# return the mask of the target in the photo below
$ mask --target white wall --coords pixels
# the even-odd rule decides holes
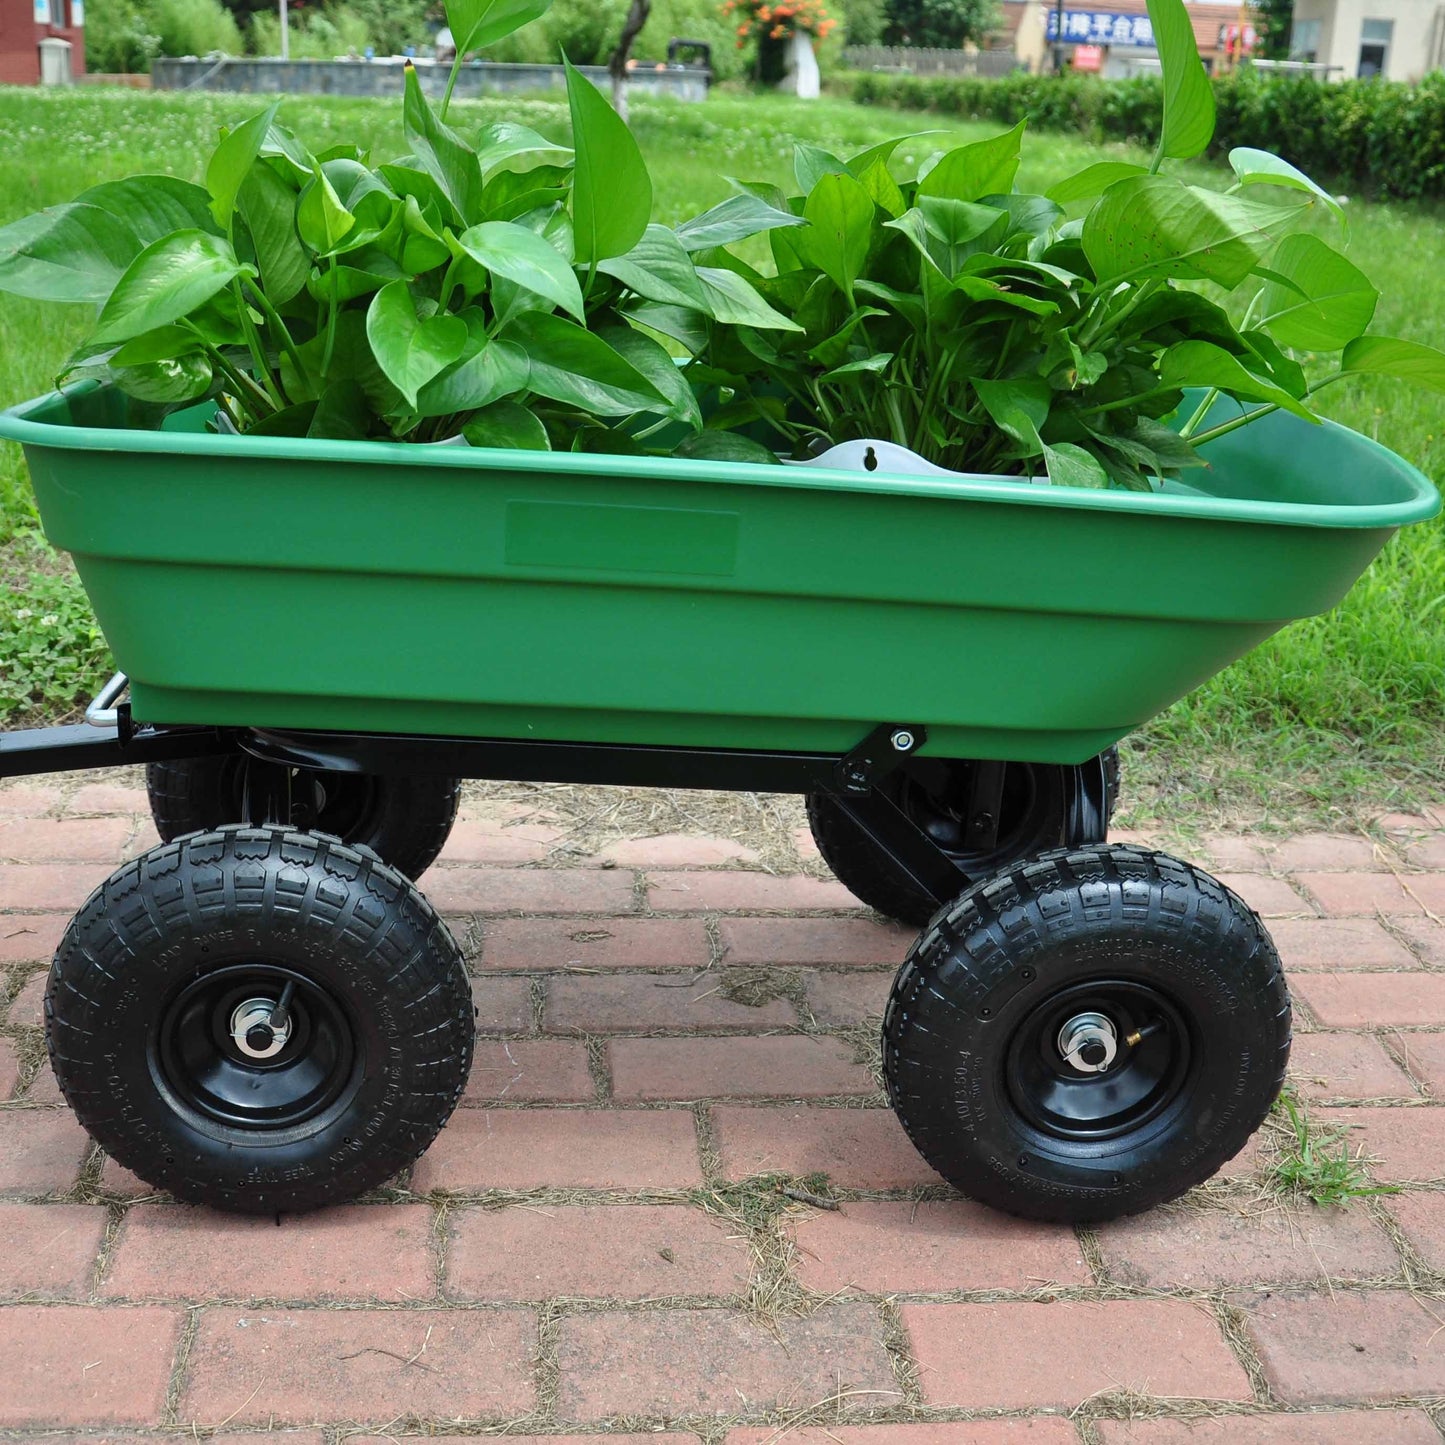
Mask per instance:
[[[1343,68],[1335,78],[1352,78],[1358,74],[1363,23],[1367,20],[1393,21],[1393,31],[1386,59],[1385,77],[1392,80],[1417,81],[1428,71],[1445,63],[1445,7],[1440,0],[1295,0],[1294,13],[1295,21],[1321,21],[1320,40],[1315,54],[1318,62]]]

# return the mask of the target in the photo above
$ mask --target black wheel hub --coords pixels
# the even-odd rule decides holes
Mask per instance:
[[[151,1051],[153,1067],[181,1108],[203,1120],[241,1130],[286,1131],[320,1120],[342,1108],[360,1086],[362,1062],[352,1022],[338,1000],[318,983],[288,968],[257,962],[228,966],[207,973],[182,987],[163,1012]],[[284,1019],[267,1017],[270,1006],[278,1003],[291,985]]]
[[[1015,1107],[1028,1124],[1046,1138],[1078,1142],[1107,1140],[1132,1132],[1165,1112],[1180,1096],[1198,1061],[1198,1049],[1179,1009],[1167,995],[1149,983],[1137,980],[1107,979],[1078,984],[1056,993],[1035,1007],[1018,1026],[1005,1054],[1005,1086]]]
[[[968,872],[982,876],[997,861],[1000,865],[1058,844],[1059,810],[1035,764],[1011,763],[1006,766],[997,817],[990,820],[994,837],[991,846],[981,848],[972,840],[969,811],[969,765],[930,772],[900,772],[896,796],[899,806],[944,853],[967,865]]]
[[[246,819],[251,798],[264,796],[271,774],[278,776],[289,770],[290,826],[309,831],[321,831],[346,840],[356,839],[375,810],[377,780],[368,774],[324,771],[317,769],[283,769],[278,765],[245,758],[228,759],[223,780],[224,795],[232,800],[235,818]]]

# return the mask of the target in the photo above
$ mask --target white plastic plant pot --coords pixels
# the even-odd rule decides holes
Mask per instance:
[[[1008,481],[1024,485],[1047,486],[1053,485],[1046,473],[1030,477],[997,475],[957,471],[940,467],[908,448],[883,439],[859,439],[836,444],[817,456],[801,460],[788,460],[788,465],[882,473],[886,475],[931,476],[974,481]],[[1152,478],[1153,491],[1166,495],[1207,496],[1207,491],[1174,478]]]
[[[956,479],[995,481],[999,478],[984,474],[955,471],[938,466],[907,447],[881,439],[857,439],[836,444],[816,456],[799,461],[789,461],[790,465],[899,475],[944,477]],[[1007,480],[1047,485],[1047,477],[1028,478],[1016,477]]]

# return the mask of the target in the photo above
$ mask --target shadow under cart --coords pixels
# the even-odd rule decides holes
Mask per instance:
[[[111,1157],[177,1198],[255,1214],[316,1208],[382,1185],[425,1151],[458,1103],[471,1065],[475,1014],[459,948],[414,881],[445,843],[462,777],[803,793],[822,857],[862,902],[922,930],[899,970],[882,1024],[888,1098],[924,1159],[968,1196],[1037,1220],[1098,1221],[1152,1207],[1209,1177],[1244,1146],[1278,1095],[1289,1055],[1290,1005],[1277,954],[1260,920],[1234,893],[1185,861],[1106,841],[1121,738],[1287,623],[1332,608],[1399,527],[1436,514],[1440,497],[1421,473],[1364,436],[1277,413],[1208,442],[1189,483],[1145,494],[1035,485],[1020,477],[917,476],[778,465],[214,435],[203,406],[149,429],[119,392],[87,384],[0,412],[0,435],[23,444],[47,537],[72,555],[120,674],[80,726],[0,735],[0,775],[144,763],[163,845],[121,868],[80,910],[58,948],[44,1002],[51,1056],[64,1097]]]

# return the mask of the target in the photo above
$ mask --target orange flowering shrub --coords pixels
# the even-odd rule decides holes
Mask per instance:
[[[838,24],[820,0],[756,0],[726,0],[721,9],[724,15],[737,17],[736,35],[738,48],[743,48],[750,39],[783,41],[800,31],[824,40]]]

